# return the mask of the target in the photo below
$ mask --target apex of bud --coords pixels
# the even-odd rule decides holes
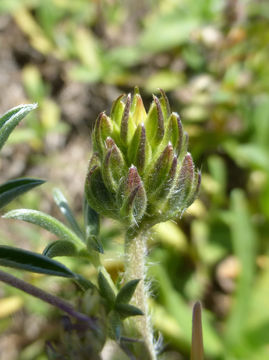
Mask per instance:
[[[197,196],[201,181],[201,174],[195,170],[191,155],[187,153],[188,141],[188,135],[184,132],[181,120],[177,113],[171,112],[168,100],[164,92],[160,90],[161,94],[160,98],[153,96],[153,101],[147,114],[137,87],[133,99],[129,93],[124,101],[124,94],[117,98],[114,103],[109,117],[103,112],[98,116],[92,136],[94,152],[91,158],[85,185],[85,191],[89,205],[100,214],[119,220],[128,227],[138,225],[142,228],[148,226],[180,216],[185,209],[194,201]]]
[[[147,204],[147,198],[143,183],[141,179],[135,166],[132,165],[129,170],[128,174],[126,178],[123,182],[122,190],[120,193],[120,197],[119,204],[122,203],[120,210],[120,215],[121,213],[122,218],[126,224],[130,225],[138,223],[143,216],[145,212]]]

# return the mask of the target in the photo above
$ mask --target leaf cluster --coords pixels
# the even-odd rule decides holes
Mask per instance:
[[[57,239],[51,243],[44,249],[42,254],[10,246],[0,245],[0,265],[3,266],[35,273],[64,277],[74,280],[84,293],[88,290],[92,290],[100,301],[105,303],[106,313],[94,312],[94,316],[99,318],[99,325],[103,324],[110,329],[108,333],[120,343],[124,330],[123,320],[131,316],[144,315],[139,309],[129,303],[138,284],[139,280],[130,281],[123,286],[116,295],[113,288],[114,285],[105,269],[99,270],[97,288],[93,282],[74,272],[60,262],[52,258],[57,257],[68,256],[86,259],[99,269],[100,268],[99,253],[103,253],[103,248],[99,236],[100,223],[98,214],[89,206],[86,200],[84,204],[84,228],[80,227],[65,197],[59,189],[54,189],[54,199],[56,204],[66,220],[67,225],[47,214],[37,210],[23,209],[12,210],[5,214],[3,218],[20,220],[34,224],[56,235]],[[43,180],[26,178],[10,180],[0,186],[0,206],[4,207],[16,197],[33,188],[44,183]],[[32,110],[37,106],[34,105],[23,105],[9,111],[0,118],[0,142],[1,148],[17,124]],[[105,328],[97,330],[96,337],[101,330],[103,340],[106,332]],[[93,353],[98,357],[101,347]],[[53,357],[53,351],[49,348],[48,353]],[[91,297],[90,302],[95,302]],[[74,346],[76,342],[73,338]]]

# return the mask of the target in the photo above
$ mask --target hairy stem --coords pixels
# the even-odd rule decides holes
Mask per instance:
[[[146,273],[146,267],[145,263],[146,255],[146,234],[143,232],[132,238],[126,236],[125,249],[125,278],[127,282],[134,279],[141,279],[137,287],[132,299],[132,304],[137,307],[143,311],[144,315],[133,318],[137,329],[140,333],[144,340],[149,352],[151,360],[156,360],[157,358],[156,352],[154,346],[153,339],[153,335],[151,323],[149,315],[148,305],[147,301],[149,296],[145,279]]]
[[[97,327],[93,319],[75,310],[72,305],[67,302],[66,301],[48,293],[20,279],[1,270],[0,271],[0,281],[1,281],[23,291],[59,309],[66,313],[72,317],[80,321],[87,322],[89,326],[92,330],[97,330]]]

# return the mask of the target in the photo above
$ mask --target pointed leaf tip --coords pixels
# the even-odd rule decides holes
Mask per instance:
[[[142,316],[144,315],[143,311],[136,307],[132,305],[123,303],[117,303],[115,306],[115,310],[119,313],[122,318],[126,318],[132,316]]]
[[[117,295],[116,300],[116,302],[117,304],[122,303],[128,303],[131,299],[135,291],[140,280],[141,279],[135,279],[128,282],[122,287]]]
[[[0,149],[1,149],[7,140],[9,136],[16,126],[19,124],[22,119],[28,115],[28,113],[35,109],[37,106],[37,104],[26,104],[24,105],[20,105],[7,111],[5,114],[0,117]]]
[[[14,199],[19,196],[28,191],[36,187],[45,183],[45,181],[40,179],[28,178],[21,178],[17,179],[11,180],[5,183],[0,185],[0,208],[4,207]]]

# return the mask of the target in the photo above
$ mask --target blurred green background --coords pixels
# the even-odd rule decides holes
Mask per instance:
[[[59,186],[70,201],[78,217],[81,217],[83,186],[90,150],[90,131],[99,112],[110,107],[111,102],[117,95],[131,91],[135,84],[139,86],[146,105],[150,104],[152,92],[158,93],[158,87],[166,90],[172,109],[181,115],[185,129],[190,135],[190,150],[198,166],[202,171],[202,187],[200,197],[178,223],[168,223],[157,226],[149,243],[149,272],[152,284],[152,317],[157,337],[159,332],[163,335],[162,360],[188,360],[191,337],[191,305],[199,298],[204,306],[204,337],[206,360],[269,360],[269,350],[269,91],[269,0],[94,0],[0,0],[0,113],[23,102],[38,102],[39,106],[15,131],[1,154],[0,171],[1,182],[18,176],[31,175],[47,179],[48,183],[40,189],[30,192],[11,204],[8,208],[31,207],[60,217],[52,201],[51,188]],[[47,306],[6,286],[0,285],[0,354],[4,354],[3,360],[45,360],[44,344],[47,339],[57,338],[59,330],[59,314]],[[36,251],[43,249],[51,238],[47,233],[30,226],[0,219],[0,244],[13,244]],[[119,248],[121,233],[117,224],[104,220],[103,238],[106,252],[106,265],[113,277],[123,268]],[[71,300],[75,297],[76,288],[67,281],[29,274],[19,274],[29,281]],[[68,260],[68,264],[90,276],[92,272],[90,268]]]

